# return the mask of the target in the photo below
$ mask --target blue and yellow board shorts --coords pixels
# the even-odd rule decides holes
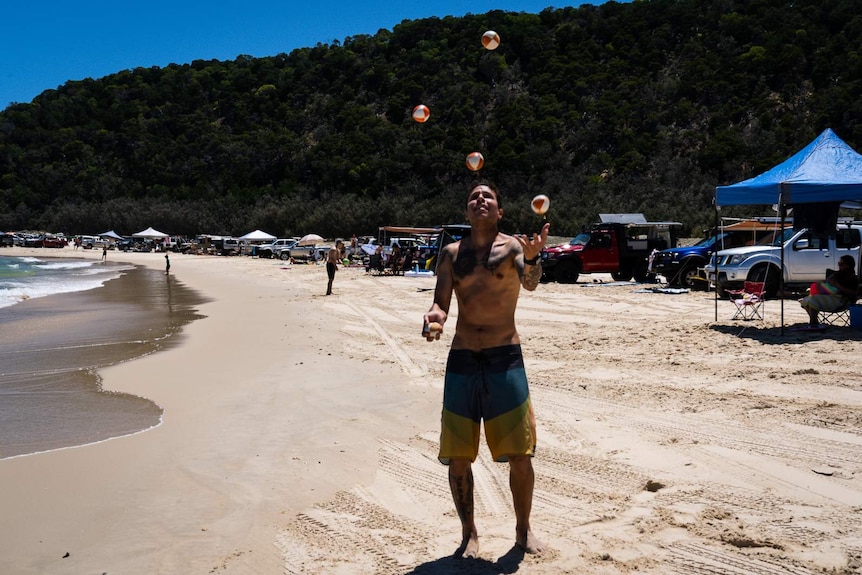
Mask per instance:
[[[535,422],[520,345],[509,345],[477,351],[458,349],[450,350],[445,377],[439,459],[444,465],[454,458],[475,460],[478,454],[480,435],[480,420],[484,420],[486,439],[494,461],[506,462],[510,456],[534,455],[536,443]]]

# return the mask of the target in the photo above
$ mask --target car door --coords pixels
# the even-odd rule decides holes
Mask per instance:
[[[834,256],[834,245],[825,233],[821,233],[811,230],[807,230],[795,238],[791,246],[791,259],[787,258],[788,254],[785,254],[785,265],[789,268],[790,276],[794,282],[810,282],[819,281],[824,279],[827,268],[837,269],[837,260]]]

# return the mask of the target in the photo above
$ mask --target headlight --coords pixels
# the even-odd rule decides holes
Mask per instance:
[[[734,266],[739,265],[746,260],[750,256],[747,254],[738,254],[732,256],[729,261],[727,265]]]

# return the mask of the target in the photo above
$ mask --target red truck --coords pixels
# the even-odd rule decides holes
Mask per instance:
[[[569,243],[545,248],[540,256],[544,280],[562,283],[575,283],[581,274],[610,273],[615,280],[628,281],[634,277],[637,281],[649,281],[655,277],[649,270],[649,259],[652,253],[677,246],[677,229],[683,225],[678,222],[648,222],[642,214],[600,214],[601,223],[594,224],[571,240]]]

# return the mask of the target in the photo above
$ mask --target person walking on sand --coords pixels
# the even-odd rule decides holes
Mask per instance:
[[[107,246],[103,246],[102,257],[102,261],[106,261],[107,255]]]
[[[335,245],[328,251],[326,262],[326,269],[328,277],[328,282],[326,295],[332,295],[332,287],[337,268],[337,264],[341,258],[341,251],[343,244],[342,240],[338,240]]]
[[[530,519],[535,478],[531,458],[535,455],[536,437],[535,420],[514,316],[520,289],[535,290],[541,278],[540,253],[547,240],[550,224],[546,222],[539,233],[529,236],[511,236],[499,232],[498,223],[503,215],[501,196],[494,184],[480,181],[472,185],[467,198],[466,215],[471,227],[470,235],[445,247],[440,254],[433,304],[423,318],[423,334],[429,342],[438,339],[447,320],[453,291],[457,298],[459,311],[447,363],[444,384],[439,460],[448,467],[449,485],[462,528],[462,540],[457,552],[463,558],[478,557],[478,533],[474,518],[474,483],[471,465],[479,452],[480,420],[484,420],[485,436],[494,461],[509,463],[509,479],[516,519],[515,544],[528,553],[541,553],[546,546],[532,534]]]
[[[167,254],[165,254],[166,269],[165,274],[168,275],[170,271],[171,264],[170,263],[169,255]]]

